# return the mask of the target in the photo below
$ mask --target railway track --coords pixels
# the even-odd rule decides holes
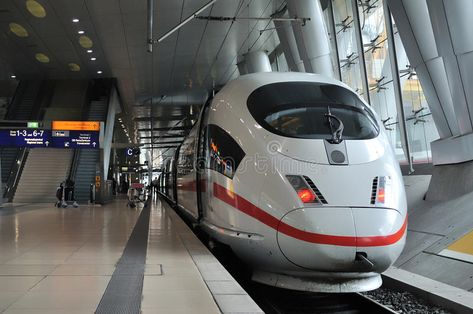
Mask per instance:
[[[257,283],[251,280],[251,270],[226,246],[210,241],[206,234],[194,229],[194,232],[203,243],[211,250],[214,255],[258,304],[266,314],[330,314],[359,314],[363,313],[376,314],[393,314],[399,313],[362,294],[358,293],[319,293],[296,291],[273,287]],[[183,217],[184,221],[189,224],[189,222]]]
[[[357,293],[332,294],[290,291],[284,289],[263,287],[253,287],[251,295],[267,314],[304,314],[309,313],[313,314],[324,313],[337,314],[341,313],[346,314],[372,313],[379,314],[392,314],[397,312],[361,294]]]
[[[244,265],[232,252],[222,247],[209,247],[217,258],[263,310],[267,314],[317,314],[321,313],[326,314],[359,314],[363,313],[376,314],[392,314],[397,312],[362,294],[358,293],[319,293],[296,291],[273,287],[257,283],[251,280],[251,270]]]

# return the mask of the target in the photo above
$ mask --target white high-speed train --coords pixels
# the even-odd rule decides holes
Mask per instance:
[[[381,285],[380,273],[386,270],[397,258],[404,247],[407,227],[407,207],[403,182],[399,167],[380,120],[370,107],[344,84],[319,75],[300,73],[257,73],[243,76],[229,83],[204,106],[199,119],[168,165],[161,184],[166,187],[166,193],[179,209],[215,239],[230,246],[237,255],[252,266],[254,281],[284,288],[320,292],[349,292],[373,290]]]

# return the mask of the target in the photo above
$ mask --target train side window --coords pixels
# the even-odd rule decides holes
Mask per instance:
[[[205,143],[205,151],[206,160],[205,167],[216,171],[232,179],[241,161],[244,157],[245,153],[235,140],[224,130],[216,125],[210,124],[204,129]]]
[[[194,153],[195,137],[188,137],[183,143],[180,148],[180,149],[178,157],[178,174],[181,175],[186,175],[192,172],[194,164]]]

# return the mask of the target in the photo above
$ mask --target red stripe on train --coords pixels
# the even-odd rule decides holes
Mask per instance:
[[[177,189],[185,191],[189,191],[196,192],[197,187],[195,179],[194,181],[189,181],[179,184],[177,184]],[[203,179],[199,182],[201,182],[201,191],[204,192],[206,191],[206,179]]]
[[[341,246],[360,247],[384,246],[393,244],[399,241],[403,236],[407,229],[407,216],[402,226],[396,233],[385,236],[370,236],[362,237],[342,236],[313,233],[298,229],[283,222],[264,211],[242,197],[218,184],[214,182],[213,189],[213,193],[215,197],[244,213],[256,219],[266,225],[288,236],[304,241],[312,243]]]

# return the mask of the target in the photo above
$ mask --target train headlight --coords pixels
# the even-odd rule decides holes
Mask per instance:
[[[293,187],[297,194],[299,198],[304,204],[319,203],[318,199],[315,192],[312,189],[306,181],[303,176],[293,175],[287,175],[286,177],[291,185]]]
[[[310,189],[306,188],[302,188],[297,191],[297,193],[299,197],[303,203],[312,203],[316,200],[316,196],[315,195]]]
[[[373,186],[372,193],[371,204],[381,206],[385,206],[388,201],[388,197],[393,194],[392,193],[392,185],[391,178],[388,176],[378,176],[380,177],[375,177],[373,181]]]

